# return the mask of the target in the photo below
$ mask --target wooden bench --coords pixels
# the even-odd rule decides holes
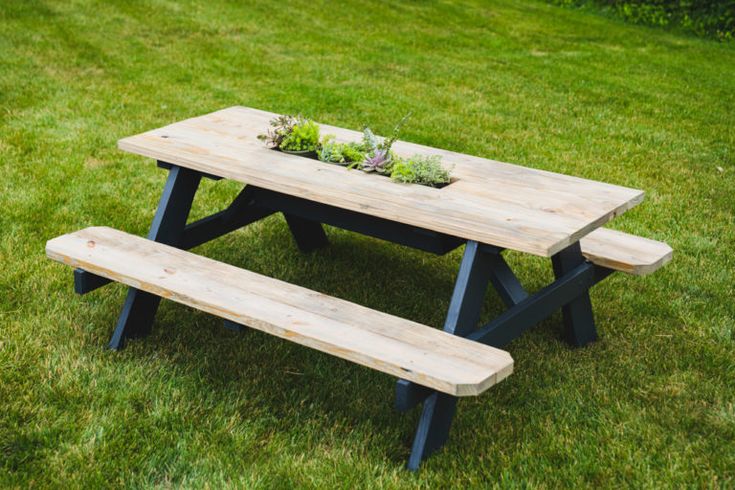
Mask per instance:
[[[607,268],[635,275],[646,275],[651,273],[668,263],[672,257],[672,248],[665,243],[609,229],[599,228],[589,234],[580,241],[582,254],[591,262]]]
[[[92,227],[52,239],[47,243],[46,252],[50,258],[156,295],[371,368],[455,396],[477,396],[512,373],[513,360],[507,352],[462,338],[436,329],[229,265],[107,227]]]

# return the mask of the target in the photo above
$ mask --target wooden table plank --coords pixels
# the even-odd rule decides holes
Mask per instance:
[[[480,242],[543,256],[551,256],[641,201],[643,197],[642,191],[500,162],[400,141],[393,147],[399,155],[408,156],[414,153],[442,155],[444,164],[452,167],[456,182],[442,189],[394,183],[389,179],[268,149],[255,137],[265,131],[275,114],[243,107],[233,107],[119,140],[119,147],[123,150],[238,181],[347,209]],[[362,133],[321,124],[323,134],[334,134],[339,141],[359,140]]]
[[[436,329],[242,269],[107,227],[92,227],[52,239],[46,245],[47,256],[55,260],[268,333],[455,396],[476,396],[512,373],[513,360],[507,352],[462,338]]]

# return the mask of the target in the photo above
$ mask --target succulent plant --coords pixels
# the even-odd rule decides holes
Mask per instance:
[[[372,131],[369,127],[365,127],[363,131],[362,145],[365,152],[372,153],[379,149],[381,143],[378,138]]]
[[[291,131],[280,141],[279,148],[284,151],[295,151],[299,152],[303,151],[316,152],[320,144],[320,127],[314,122],[304,118],[291,127]]]
[[[361,169],[366,172],[372,172],[385,173],[390,162],[391,156],[388,150],[382,149],[377,149],[371,155],[367,155],[362,163]]]
[[[369,127],[364,128],[361,142],[338,143],[332,134],[320,139],[319,127],[315,122],[301,116],[279,116],[270,121],[270,126],[266,134],[262,134],[257,137],[272,147],[287,151],[302,153],[309,152],[323,162],[345,165],[349,168],[358,168],[366,172],[372,172],[388,176],[398,182],[411,183],[436,187],[442,186],[450,183],[450,171],[442,166],[440,156],[414,155],[406,159],[393,154],[392,146],[396,142],[402,126],[410,116],[410,113],[405,115],[394,128],[390,137],[381,139],[375,135]]]
[[[333,141],[334,135],[328,135],[323,138],[317,151],[317,155],[320,161],[345,165],[353,163],[360,163],[364,160],[365,156],[361,149],[361,145],[356,143],[340,143]]]
[[[265,134],[258,135],[258,139],[262,140],[268,145],[272,147],[287,151],[316,151],[319,145],[319,126],[313,121],[302,116],[283,115],[277,117],[270,121],[270,127]]]
[[[450,183],[450,171],[441,165],[441,157],[437,155],[428,156],[424,155],[414,155],[408,159],[396,161],[391,170],[391,178],[396,181],[406,183],[412,183],[436,187],[448,184]]]
[[[275,118],[270,121],[270,127],[265,134],[261,134],[256,137],[272,147],[278,148],[285,137],[292,132],[293,128],[299,121],[299,117],[288,115],[282,115]]]

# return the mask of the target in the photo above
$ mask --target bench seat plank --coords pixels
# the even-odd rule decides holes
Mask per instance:
[[[658,269],[670,261],[672,257],[672,249],[665,243],[609,229],[599,228],[583,238],[580,242],[583,255],[591,262],[607,268],[636,275],[646,275]]]
[[[47,256],[55,260],[230,320],[416,383],[456,396],[476,396],[512,373],[513,360],[507,352],[452,335],[436,329],[242,269],[107,227],[92,227],[52,239],[46,245]]]

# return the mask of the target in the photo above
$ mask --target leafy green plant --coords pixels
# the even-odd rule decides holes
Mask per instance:
[[[393,165],[391,173],[391,178],[396,181],[404,183],[412,183],[436,187],[445,185],[450,183],[450,174],[449,170],[442,166],[440,157],[436,155],[427,156],[421,155],[415,155],[407,159],[396,159]]]
[[[328,135],[322,139],[320,146],[317,150],[317,155],[319,160],[326,162],[346,165],[352,163],[364,161],[365,156],[362,150],[362,146],[358,143],[340,143],[333,141],[334,135]]]
[[[274,148],[278,148],[285,137],[292,132],[293,126],[297,124],[299,120],[296,116],[288,115],[282,115],[275,118],[270,121],[270,126],[265,134],[258,135],[257,138],[263,141],[268,145]]]
[[[314,122],[310,120],[304,119],[293,126],[291,132],[284,137],[279,146],[282,151],[304,151],[315,152],[319,146],[320,137],[319,132],[319,126]]]
[[[624,19],[633,23],[652,25],[663,27],[676,27],[695,33],[696,35],[712,37],[724,41],[732,41],[735,37],[735,0],[559,0],[548,0],[554,4],[575,7],[595,5]]]
[[[392,150],[392,146],[397,140],[401,128],[409,117],[410,113],[404,116],[394,128],[390,137],[381,139],[375,135],[369,127],[364,128],[361,142],[342,143],[335,141],[334,135],[327,135],[320,140],[319,127],[315,122],[301,116],[280,116],[273,119],[266,134],[257,137],[270,146],[284,151],[313,153],[320,161],[346,166],[391,177],[394,181],[438,187],[450,183],[450,172],[442,166],[440,157],[415,155],[405,160],[397,156]]]
[[[301,116],[284,115],[274,118],[270,123],[270,127],[266,134],[259,135],[258,138],[264,141],[272,147],[280,149],[284,151],[316,151],[319,146],[319,126],[313,121]]]
[[[341,149],[345,162],[359,162],[364,160],[365,155],[360,144],[352,142],[343,145]]]
[[[363,131],[362,143],[362,147],[366,153],[372,154],[373,153],[380,148],[381,143],[379,139],[372,131],[369,127],[365,127]]]
[[[408,112],[394,128],[391,136],[380,141],[374,134],[369,127],[365,127],[363,131],[362,147],[365,152],[365,159],[359,166],[363,171],[370,172],[376,172],[382,174],[390,174],[393,163],[394,155],[391,149],[398,137],[401,128],[406,121],[411,116]]]

